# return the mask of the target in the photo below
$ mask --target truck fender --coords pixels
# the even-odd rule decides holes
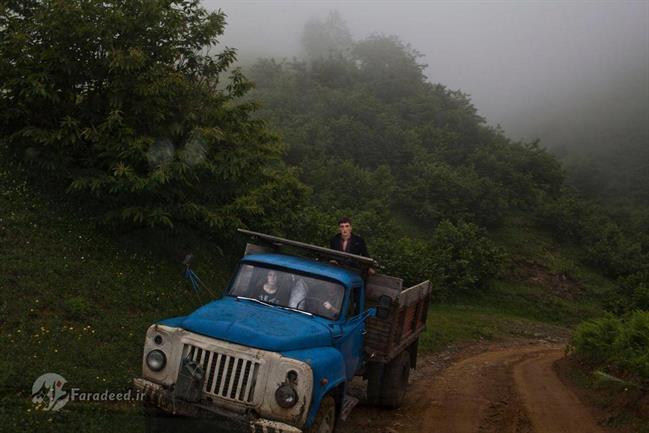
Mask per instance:
[[[311,404],[306,421],[303,428],[307,428],[311,426],[319,409],[320,403],[326,394],[333,391],[334,398],[344,396],[346,379],[345,362],[341,353],[333,347],[322,347],[320,348],[293,351],[282,353],[282,355],[305,362],[311,366],[313,373],[313,390]],[[336,398],[337,402],[337,406],[342,404],[342,398]],[[341,385],[343,394],[340,394],[341,390]],[[339,414],[340,412],[339,407],[337,407]]]

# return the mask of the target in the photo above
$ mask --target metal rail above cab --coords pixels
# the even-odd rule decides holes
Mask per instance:
[[[305,255],[325,260],[335,260],[335,261],[349,264],[363,270],[369,268],[378,268],[378,264],[375,260],[371,258],[353,254],[335,250],[328,248],[274,236],[239,228],[238,232],[248,235],[264,245],[247,244],[246,254],[262,252],[280,252],[283,247],[287,247],[301,251],[302,255]]]

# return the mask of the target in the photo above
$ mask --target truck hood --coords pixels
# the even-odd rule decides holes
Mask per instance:
[[[178,325],[186,330],[210,337],[260,349],[278,352],[282,352],[328,346],[332,345],[332,332],[323,319],[285,310],[279,308],[257,304],[251,301],[237,299],[230,297],[226,297],[220,300],[214,301],[198,309],[183,319]]]

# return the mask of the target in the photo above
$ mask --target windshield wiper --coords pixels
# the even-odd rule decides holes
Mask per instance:
[[[236,299],[241,300],[246,300],[251,301],[267,306],[274,307],[278,307],[285,310],[292,311],[307,315],[309,316],[313,316],[313,314],[309,312],[293,308],[275,304],[268,303],[255,298],[246,297],[242,296],[236,296]]]
[[[255,298],[251,298],[242,296],[237,296],[235,297],[239,300],[246,300],[251,301],[264,305],[273,307],[274,305],[260,300]]]
[[[286,310],[296,312],[307,315],[313,317],[313,313],[311,313],[307,311],[300,310],[295,308],[277,305],[279,307]]]

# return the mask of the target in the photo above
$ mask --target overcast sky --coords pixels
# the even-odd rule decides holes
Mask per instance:
[[[300,36],[305,22],[312,17],[325,18],[330,10],[338,10],[347,23],[355,39],[361,39],[373,33],[394,34],[424,55],[422,62],[428,64],[426,72],[428,79],[469,94],[481,114],[492,124],[501,124],[510,135],[517,137],[538,133],[538,126],[533,119],[571,108],[576,100],[622,107],[629,95],[649,99],[649,0],[628,2],[508,1],[494,2],[460,1],[339,1],[222,1],[208,0],[203,3],[210,9],[222,9],[228,16],[228,25],[222,43],[238,48],[242,57],[259,56],[292,57],[298,53]],[[556,125],[565,129],[571,125]]]

